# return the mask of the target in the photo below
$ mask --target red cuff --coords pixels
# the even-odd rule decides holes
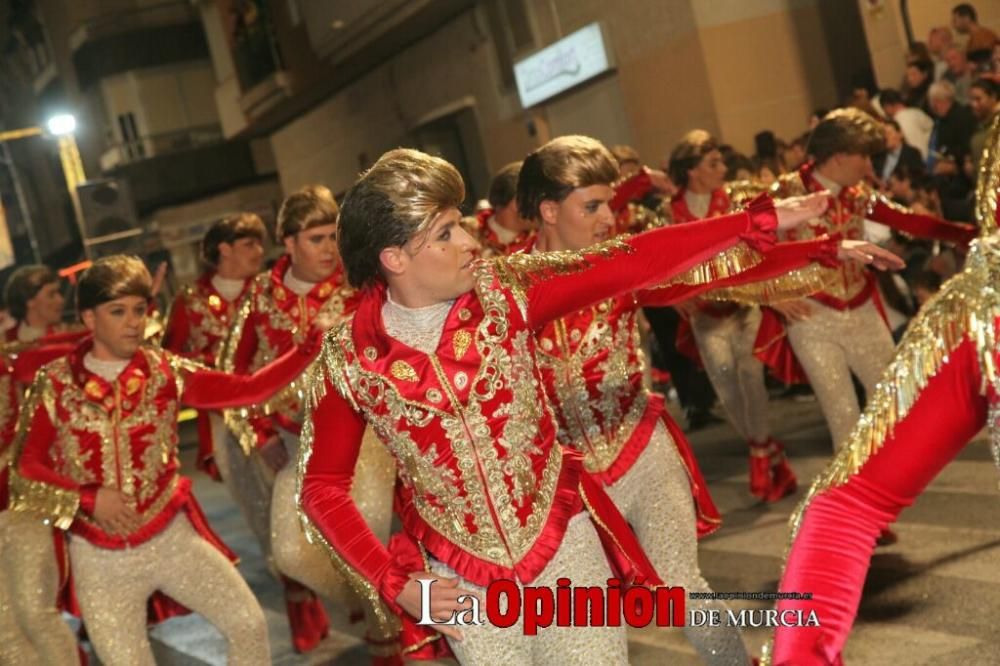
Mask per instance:
[[[92,516],[95,510],[97,493],[100,487],[95,484],[84,486],[80,488],[80,496],[79,509],[85,513]]]
[[[826,238],[823,242],[815,251],[810,254],[810,259],[824,266],[832,268],[839,267],[842,263],[838,257],[842,238],[840,234],[833,234]]]
[[[740,238],[746,242],[759,252],[765,252],[777,243],[776,235],[778,223],[777,215],[772,198],[765,193],[761,193],[747,204],[746,211],[750,216],[750,228],[740,235]]]
[[[404,587],[410,579],[409,574],[415,572],[420,572],[426,570],[423,557],[418,547],[411,537],[405,533],[401,532],[391,536],[388,548],[391,558],[388,568],[379,582],[379,592],[383,599],[393,612],[402,617],[407,613],[395,602]]]

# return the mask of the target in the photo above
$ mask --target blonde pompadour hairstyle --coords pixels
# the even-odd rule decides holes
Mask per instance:
[[[590,137],[575,135],[569,135],[553,139],[529,155],[524,161],[518,179],[518,207],[520,215],[528,219],[538,219],[540,215],[540,206],[543,201],[549,200],[561,202],[575,189],[597,185],[610,185],[619,178],[618,163],[609,150],[600,142]]]
[[[345,196],[340,215],[339,246],[349,282],[357,288],[373,283],[381,276],[379,255],[386,247],[401,247],[414,237],[427,231],[444,211],[461,206],[465,198],[465,186],[459,171],[446,160],[417,150],[400,148],[385,153],[350,189]]]

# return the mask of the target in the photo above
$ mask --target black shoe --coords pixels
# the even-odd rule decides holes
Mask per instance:
[[[704,428],[710,425],[721,423],[723,421],[714,415],[710,410],[699,408],[689,408],[685,410],[685,414],[689,432],[693,432]]]

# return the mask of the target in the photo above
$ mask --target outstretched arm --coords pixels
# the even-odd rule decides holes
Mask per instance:
[[[282,390],[290,386],[305,370],[317,355],[322,339],[322,331],[313,329],[302,344],[292,348],[273,362],[250,375],[232,374],[207,368],[201,365],[174,355],[170,359],[176,371],[182,373],[183,387],[181,401],[190,406],[201,409],[222,409],[256,405],[266,402]]]
[[[867,218],[873,221],[881,223],[908,234],[919,237],[956,243],[967,243],[976,238],[977,232],[975,225],[948,222],[931,216],[919,214],[893,203],[880,194],[874,194],[874,200]]]
[[[550,321],[602,300],[664,282],[711,259],[715,255],[744,240],[759,251],[773,244],[778,221],[771,200],[761,196],[745,211],[698,222],[661,228],[636,235],[626,240],[614,240],[578,253],[545,253],[539,256],[517,255],[506,260],[516,286],[523,287],[526,298],[529,324],[539,329]]]

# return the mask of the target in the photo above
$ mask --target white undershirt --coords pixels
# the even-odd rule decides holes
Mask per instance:
[[[41,338],[45,335],[46,331],[44,328],[38,328],[30,325],[23,321],[18,325],[17,336],[18,341],[23,342],[32,342]]]
[[[455,300],[450,300],[418,308],[410,308],[396,303],[387,292],[387,299],[382,308],[382,315],[387,334],[413,348],[428,354],[433,353],[439,345],[445,322]]]
[[[129,360],[116,360],[110,361],[98,359],[89,351],[84,357],[83,362],[86,369],[109,382],[114,382],[129,363]]]
[[[702,219],[706,217],[708,213],[711,200],[711,193],[701,194],[696,193],[689,190],[685,190],[684,195],[684,199],[689,211],[698,219]]]
[[[518,237],[519,232],[505,228],[496,221],[495,217],[491,216],[487,221],[488,226],[492,229],[501,243],[507,245],[514,241]]]
[[[289,268],[285,273],[283,280],[284,285],[296,295],[301,296],[308,294],[317,283],[300,280],[293,275],[291,268]]]
[[[211,284],[215,289],[226,301],[233,302],[239,297],[243,290],[245,284],[245,280],[237,279],[223,278],[216,274],[211,278]]]

